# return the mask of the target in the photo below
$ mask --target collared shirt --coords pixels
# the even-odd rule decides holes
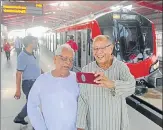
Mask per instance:
[[[76,130],[76,125],[77,105],[77,100],[79,92],[79,88],[77,83],[76,80],[76,76],[75,72],[70,72],[69,76],[64,78],[58,77],[53,77],[50,71],[41,75],[35,82],[29,94],[27,106],[28,116],[32,125],[35,129],[36,130]],[[41,107],[42,113],[40,110],[39,105]]]
[[[78,109],[77,122],[77,126],[78,128],[82,128],[86,130],[130,130],[129,127],[127,108],[127,106],[125,98],[129,96],[135,92],[135,80],[133,76],[131,74],[126,64],[120,61],[118,61],[114,56],[113,64],[106,70],[99,68],[95,61],[89,64],[82,69],[83,72],[88,72],[103,71],[106,77],[107,77],[111,80],[114,80],[115,84],[115,88],[114,90],[112,89],[99,87],[95,85],[85,84],[81,84],[80,87],[80,93],[78,101]]]
[[[19,55],[17,59],[17,69],[18,71],[22,71],[23,72],[22,76],[22,80],[30,80],[37,79],[41,74],[41,67],[40,69],[39,64],[38,62],[34,56],[35,55],[33,55],[29,53],[24,49]]]

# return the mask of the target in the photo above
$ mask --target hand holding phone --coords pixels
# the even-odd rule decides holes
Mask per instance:
[[[98,84],[93,81],[97,78],[94,73],[87,73],[81,72],[77,72],[76,74],[77,82],[80,83],[93,84]]]

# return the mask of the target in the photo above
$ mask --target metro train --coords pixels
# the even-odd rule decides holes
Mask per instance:
[[[134,76],[137,82],[136,93],[141,94],[147,92],[148,88],[152,88],[157,87],[159,82],[161,82],[162,75],[159,69],[159,62],[157,54],[156,36],[154,23],[145,17],[133,11],[120,9],[120,10],[108,12],[100,13],[91,18],[85,18],[85,19],[70,25],[64,26],[54,29],[50,32],[46,33],[44,37],[47,48],[51,51],[55,52],[56,47],[66,42],[69,35],[73,35],[75,38],[75,40],[79,47],[79,49],[76,55],[76,59],[77,61],[75,67],[80,70],[85,65],[94,60],[92,53],[92,39],[98,35],[109,35],[115,45],[114,48],[114,55],[120,60],[126,63],[129,67],[130,71]]]

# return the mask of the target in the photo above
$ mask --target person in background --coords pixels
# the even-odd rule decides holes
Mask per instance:
[[[4,39],[3,49],[4,49],[6,55],[7,61],[10,60],[10,55],[11,47],[9,43],[8,44],[7,39]]]
[[[72,49],[73,49],[76,54],[78,50],[78,45],[77,44],[74,40],[74,36],[72,35],[71,35],[70,34],[69,39],[66,43],[66,44],[70,45]],[[76,65],[76,60],[77,62],[76,57],[76,56],[75,54],[74,61],[74,65]],[[72,67],[72,69],[73,69],[73,68]]]
[[[77,126],[78,130],[130,130],[129,126],[129,122],[127,109],[126,98],[131,95],[135,93],[135,80],[133,75],[131,74],[129,69],[125,63],[116,59],[112,54],[114,46],[109,36],[103,35],[99,35],[93,39],[93,44],[92,46],[94,59],[96,60],[83,67],[82,72],[95,72],[95,79],[96,85],[90,84],[84,84],[80,85],[80,91],[78,103]]]
[[[22,50],[22,41],[18,36],[15,41],[15,49],[17,53],[17,57],[19,55]]]
[[[37,78],[43,73],[36,59],[32,54],[34,49],[36,48],[35,37],[31,36],[27,36],[23,39],[24,47],[25,47],[23,51],[20,53],[17,59],[17,64],[16,81],[16,86],[15,99],[20,99],[21,95],[21,81],[22,83],[22,88],[23,92],[26,96],[26,99],[28,99],[28,95],[31,88]],[[17,123],[24,124],[22,125],[26,125],[29,123],[24,120],[24,119],[27,115],[27,102],[24,107],[22,109],[20,113],[15,117],[14,122]]]
[[[45,73],[40,76],[39,77],[34,84],[29,94],[27,106],[28,116],[32,125],[33,126],[35,130],[76,130],[76,124],[77,104],[77,100],[79,92],[79,88],[78,85],[76,81],[76,76],[75,72],[69,71],[72,67],[73,63],[74,52],[72,48],[68,45],[67,44],[63,44],[57,48],[54,58],[55,69],[49,72]]]

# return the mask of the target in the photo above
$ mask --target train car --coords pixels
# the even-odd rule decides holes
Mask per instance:
[[[76,68],[80,69],[84,66],[90,62],[94,60],[92,53],[92,39],[98,35],[109,35],[112,39],[115,45],[114,50],[114,55],[120,60],[127,64],[131,72],[134,76],[137,82],[136,90],[137,94],[145,93],[149,87],[157,87],[158,83],[162,80],[162,75],[159,69],[159,62],[157,54],[156,36],[155,31],[155,27],[152,21],[143,16],[142,15],[132,11],[120,9],[120,10],[109,12],[101,13],[96,15],[92,18],[85,18],[84,20],[68,26],[61,27],[56,29],[50,34],[46,35],[47,46],[51,51],[55,51],[58,45],[60,45],[66,42],[69,35],[74,35],[76,41],[79,47],[79,49],[76,55],[77,62],[75,66]]]

